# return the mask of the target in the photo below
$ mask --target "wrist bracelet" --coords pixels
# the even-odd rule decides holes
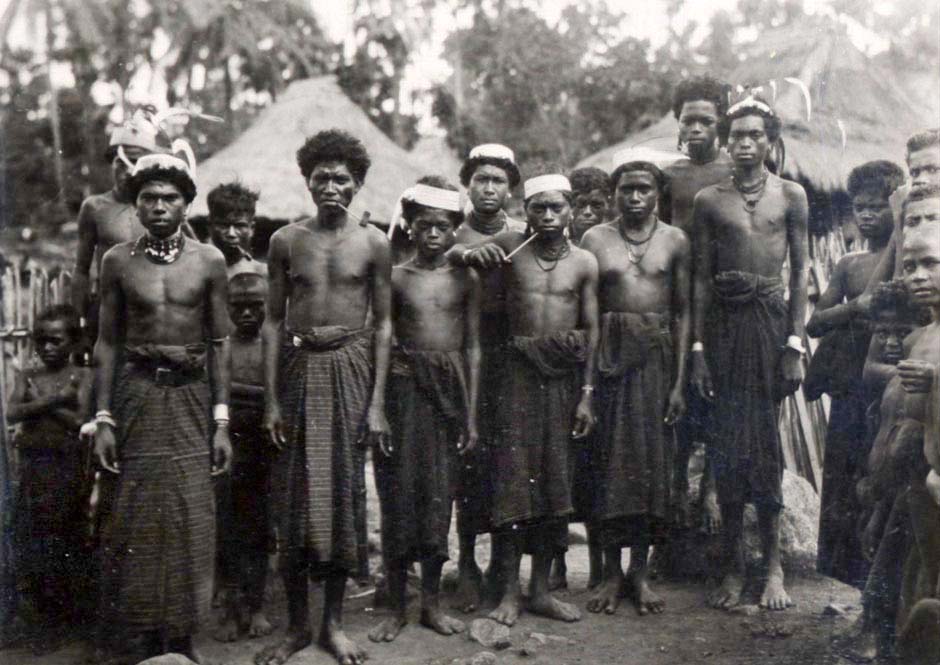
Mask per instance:
[[[796,351],[801,354],[805,354],[805,349],[803,346],[802,341],[800,337],[796,335],[791,335],[787,338],[786,347]]]
[[[704,352],[704,346],[702,342],[698,341],[695,341],[691,346],[691,351],[694,352]]]
[[[216,421],[223,420],[228,421],[228,404],[212,404],[212,419]]]
[[[593,385],[589,384],[586,384],[582,386],[581,391],[584,392],[589,393],[593,393],[595,389]]]
[[[468,260],[469,256],[475,250],[467,248],[463,251],[461,255],[461,262],[465,264],[465,265],[468,264]]]
[[[116,428],[116,422],[109,412],[99,412],[95,417],[94,421],[96,425],[106,424],[113,428]]]

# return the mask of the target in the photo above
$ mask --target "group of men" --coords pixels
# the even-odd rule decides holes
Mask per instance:
[[[105,625],[123,629],[111,643],[142,657],[174,650],[197,658],[191,641],[208,609],[215,582],[225,606],[219,640],[272,631],[262,607],[267,553],[276,550],[287,595],[287,635],[254,658],[261,665],[282,664],[313,642],[308,603],[308,581],[322,582],[326,599],[317,642],[345,665],[360,665],[367,655],[342,629],[347,579],[367,572],[365,458],[371,449],[381,507],[383,560],[391,613],[368,634],[373,642],[393,641],[406,624],[408,566],[421,562],[421,624],[445,636],[465,629],[440,606],[440,583],[454,504],[459,538],[457,608],[471,613],[486,599],[495,605],[488,617],[511,627],[524,610],[562,621],[580,620],[580,610],[551,593],[564,583],[568,522],[585,521],[591,552],[589,611],[612,614],[627,596],[641,614],[664,612],[665,600],[652,589],[648,553],[688,524],[688,464],[695,442],[706,443],[707,468],[701,491],[708,523],[723,533],[723,580],[707,602],[724,610],[738,604],[744,591],[743,511],[755,504],[767,570],[759,604],[774,611],[789,607],[780,548],[783,459],[778,423],[779,402],[800,387],[807,298],[808,201],[801,186],[768,170],[769,151],[780,138],[781,120],[767,102],[752,95],[730,105],[729,87],[707,76],[680,83],[673,108],[687,156],[663,171],[635,150],[617,156],[612,173],[539,164],[522,173],[508,147],[489,143],[472,149],[459,174],[470,204],[466,211],[457,188],[438,176],[425,176],[401,196],[402,224],[414,248],[394,267],[387,235],[347,213],[371,166],[363,144],[345,132],[330,129],[307,139],[296,158],[317,212],[272,234],[266,265],[250,257],[255,194],[234,183],[209,194],[211,245],[184,233],[195,186],[192,166],[131,133],[114,141],[115,191],[85,202],[81,219],[80,275],[100,257],[93,400],[94,459],[111,488],[101,512],[98,612]],[[915,150],[909,163],[913,183],[891,233],[867,219],[895,220],[879,206],[901,181],[872,168],[849,182],[862,232],[872,239],[872,258],[845,258],[810,324],[819,332],[869,312],[887,296],[865,293],[864,269],[875,279],[897,260],[913,300],[932,309],[933,319],[895,370],[905,395],[930,400],[936,373],[940,312],[940,190],[923,186]],[[936,596],[935,528],[916,522],[937,509],[937,464],[929,474],[907,473],[922,500],[889,513],[928,537],[907,548],[918,553],[905,601]],[[54,363],[47,412],[64,406],[61,358]],[[485,576],[475,560],[476,536],[491,533],[491,561]],[[526,220],[510,219],[503,208],[521,182]],[[10,419],[38,421],[42,413],[25,398]],[[519,588],[522,555],[533,556],[528,595]],[[88,279],[76,279],[76,306],[88,307]],[[940,172],[938,141],[929,144],[935,180]],[[875,443],[873,450],[896,456],[895,443]],[[917,627],[931,610],[907,609]],[[630,548],[629,569],[621,568],[622,548]],[[929,408],[918,420],[930,431]],[[73,388],[67,405],[79,413]]]

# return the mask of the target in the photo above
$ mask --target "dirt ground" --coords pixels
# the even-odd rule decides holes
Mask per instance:
[[[775,613],[754,610],[753,614],[718,611],[705,607],[704,597],[711,585],[705,582],[658,581],[655,586],[667,600],[667,611],[663,615],[639,617],[626,599],[615,616],[585,614],[580,623],[564,624],[524,614],[510,632],[511,647],[496,653],[498,665],[681,665],[692,664],[719,665],[848,665],[830,647],[832,637],[846,628],[859,614],[859,591],[828,578],[811,573],[790,576],[788,587],[796,606],[785,612]],[[371,663],[386,665],[449,665],[452,659],[471,656],[487,649],[461,635],[445,639],[417,624],[418,598],[411,599],[411,623],[392,644],[375,645],[367,640],[368,629],[387,614],[385,609],[375,608],[373,593],[347,602],[345,619],[350,636],[368,649]],[[253,655],[264,646],[280,638],[286,623],[283,593],[279,581],[273,585],[275,599],[268,604],[277,623],[275,633],[268,638],[221,644],[211,639],[208,628],[200,636],[197,644],[206,662],[215,665],[250,665]],[[569,590],[560,593],[560,597],[583,608],[592,594],[586,589],[588,573],[587,548],[583,540],[583,528],[575,524],[573,543],[568,554]],[[56,651],[39,657],[27,650],[0,651],[1,665],[78,665],[83,653],[83,643],[75,641]],[[302,651],[289,662],[298,665],[333,665],[335,661],[314,645]],[[520,655],[520,648],[532,631],[565,639],[551,639],[533,655]],[[378,542],[377,500],[370,477],[370,541],[374,549]],[[323,595],[317,587],[311,591],[314,621],[318,618]],[[477,560],[485,566],[489,548],[486,536],[478,541]],[[843,615],[827,616],[823,611],[832,603],[849,610]],[[471,616],[452,613],[465,621],[487,616],[484,609]],[[445,578],[455,572],[454,563],[445,565]],[[757,603],[756,589],[742,602]],[[373,568],[379,565],[378,553],[373,552]],[[528,577],[528,562],[524,560],[522,574]],[[456,543],[452,540],[452,560],[456,560]],[[450,600],[449,592],[444,599],[446,608]]]

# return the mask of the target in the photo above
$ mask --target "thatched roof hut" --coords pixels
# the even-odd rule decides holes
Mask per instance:
[[[762,94],[771,100],[783,120],[783,132],[786,148],[784,175],[800,182],[806,187],[813,209],[812,230],[822,234],[845,214],[847,198],[843,192],[850,169],[870,160],[889,159],[904,164],[906,138],[913,132],[937,123],[926,110],[922,111],[897,84],[897,77],[879,68],[850,42],[843,26],[827,19],[807,19],[760,35],[756,43],[746,50],[745,57],[727,79],[736,85],[763,86]],[[677,128],[676,121],[670,112],[655,124],[583,160],[579,166],[596,166],[609,170],[614,154],[624,148],[637,145],[669,151],[675,151]],[[811,117],[808,121],[804,100],[797,86],[784,81],[786,77],[798,78],[808,86],[812,103]],[[774,99],[770,81],[775,81],[778,96]]]
[[[257,208],[257,216],[273,220],[290,221],[313,213],[315,209],[295,160],[295,154],[306,138],[324,129],[335,128],[346,130],[363,141],[373,161],[364,185],[354,200],[350,210],[357,215],[368,209],[376,223],[387,224],[400,193],[428,171],[426,167],[392,141],[368,118],[367,114],[344,94],[332,76],[293,82],[274,104],[263,111],[251,127],[236,140],[200,165],[197,170],[198,193],[192,212],[194,216],[207,215],[206,195],[216,185],[236,179],[261,193]]]

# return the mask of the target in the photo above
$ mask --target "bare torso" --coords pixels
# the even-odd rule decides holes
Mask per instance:
[[[503,278],[501,271],[491,270],[481,275],[483,296],[481,304],[481,311],[484,315],[501,313],[504,309]],[[469,223],[464,223],[457,230],[455,234],[455,243],[470,246],[492,240],[495,235],[488,235],[480,232],[471,227]],[[507,217],[507,222],[501,231],[516,231],[523,233],[526,227],[525,223]]]
[[[91,225],[95,241],[94,252],[94,263],[96,271],[100,271],[100,263],[103,256],[107,251],[116,245],[136,239],[146,233],[137,216],[134,204],[130,202],[126,203],[117,200],[112,190],[105,193],[89,197],[83,204],[79,224]]]
[[[687,158],[678,161],[664,170],[669,182],[669,206],[671,219],[665,220],[690,235],[693,216],[693,203],[695,195],[706,187],[726,181],[732,176],[732,161],[725,151],[719,151],[718,157],[712,161],[705,164],[698,164]]]
[[[263,369],[262,340],[260,335],[252,339],[243,339],[233,335],[231,345],[232,371],[232,381],[236,383],[258,386],[263,385]]]
[[[445,265],[434,270],[419,269],[410,261],[392,269],[392,305],[394,334],[397,344],[405,348],[417,350],[458,351],[464,348],[466,306],[470,281],[466,268],[459,268]]]
[[[907,360],[918,360],[930,363],[934,366],[935,377],[940,365],[940,323],[935,322],[916,331],[917,336],[906,356]],[[930,393],[906,393],[905,410],[907,416],[925,423],[928,417],[927,406],[930,400]]]

